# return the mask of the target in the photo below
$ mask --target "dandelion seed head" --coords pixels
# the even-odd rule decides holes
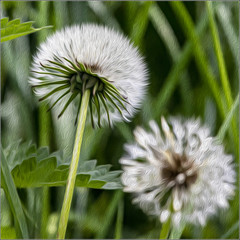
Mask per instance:
[[[125,144],[126,155],[120,161],[123,167],[124,172],[122,176],[122,180],[124,187],[124,191],[136,194],[132,202],[139,205],[147,214],[157,216],[163,223],[171,214],[173,224],[178,225],[182,221],[198,224],[205,225],[208,218],[216,213],[219,208],[228,208],[228,202],[234,195],[235,173],[231,155],[225,154],[223,146],[217,142],[216,138],[210,136],[210,128],[201,124],[199,119],[183,120],[179,118],[170,118],[169,125],[163,117],[161,120],[161,131],[155,121],[149,121],[150,132],[138,126],[134,132],[135,144]]]
[[[32,75],[30,79],[30,84],[35,87],[35,94],[41,99],[57,87],[64,86],[47,98],[53,104],[63,95],[56,106],[66,102],[73,94],[78,92],[75,97],[81,95],[83,89],[91,89],[91,99],[94,122],[98,121],[99,117],[97,110],[99,110],[102,124],[109,121],[112,123],[116,121],[129,120],[140,106],[145,95],[147,83],[147,69],[142,56],[139,53],[136,47],[122,34],[110,28],[94,24],[82,24],[68,27],[56,32],[41,44],[33,60],[32,69]],[[109,113],[109,119],[103,102],[105,102]],[[101,107],[97,107],[97,101],[98,101]],[[59,81],[65,81],[58,85]],[[113,101],[112,103],[109,98]]]

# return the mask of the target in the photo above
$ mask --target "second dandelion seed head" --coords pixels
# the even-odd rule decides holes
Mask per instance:
[[[171,215],[173,224],[178,225],[183,221],[198,224],[204,225],[208,217],[215,214],[218,208],[224,208],[228,207],[228,201],[234,194],[235,173],[232,162],[232,156],[224,154],[223,146],[219,144],[215,138],[211,137],[209,128],[205,126],[201,126],[200,121],[193,119],[185,121],[175,118],[171,118],[170,125],[162,117],[162,134],[157,124],[153,121],[149,121],[152,132],[148,132],[139,127],[134,131],[136,144],[125,144],[127,155],[121,159],[124,171],[122,178],[125,191],[135,193],[134,203],[138,203],[143,210],[150,215],[158,216],[162,222],[167,220]]]
[[[111,123],[124,119],[129,120],[140,105],[145,95],[147,82],[147,70],[144,62],[138,51],[127,38],[112,29],[106,27],[93,24],[83,24],[79,26],[66,27],[65,29],[58,31],[41,44],[32,64],[32,75],[29,81],[33,87],[36,94],[42,100],[48,99],[52,107],[61,105],[58,103],[63,103],[64,107],[60,113],[59,117],[63,114],[71,102],[76,100],[80,95],[80,100],[86,90],[90,90],[90,100],[89,104],[92,122],[96,122],[100,126],[106,122]]]

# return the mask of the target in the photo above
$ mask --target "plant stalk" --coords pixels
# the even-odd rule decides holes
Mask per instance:
[[[75,141],[73,151],[71,164],[70,166],[68,179],[64,197],[59,223],[57,238],[60,239],[64,239],[65,237],[69,215],[72,200],[74,189],[75,183],[78,164],[80,155],[81,147],[83,136],[85,125],[87,114],[88,105],[90,97],[90,90],[86,90],[83,94],[79,116],[77,129],[75,137]]]
[[[170,216],[166,222],[162,224],[162,226],[160,234],[159,239],[168,239],[169,234],[171,225],[171,218]]]

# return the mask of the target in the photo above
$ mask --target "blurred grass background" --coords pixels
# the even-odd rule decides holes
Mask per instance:
[[[145,57],[149,72],[149,85],[148,94],[141,109],[130,124],[120,122],[112,129],[106,128],[93,130],[89,124],[85,131],[83,149],[81,155],[82,160],[97,159],[99,164],[111,163],[114,169],[121,169],[118,161],[123,153],[123,144],[133,140],[132,130],[138,125],[147,126],[149,120],[154,119],[159,122],[161,116],[179,115],[187,117],[200,117],[202,121],[211,127],[213,136],[217,134],[239,92],[239,2],[213,2],[209,10],[204,2],[123,2],[116,1],[104,2],[97,1],[81,2],[42,1],[26,2],[2,1],[2,16],[11,19],[20,18],[22,22],[35,20],[34,27],[50,25],[54,27],[1,44],[1,103],[2,145],[6,146],[16,140],[32,141],[40,145],[49,145],[52,151],[62,149],[66,155],[71,154],[74,137],[74,108],[70,107],[62,118],[58,120],[56,110],[46,114],[46,104],[39,104],[28,84],[29,69],[32,57],[40,43],[50,34],[67,25],[91,22],[107,25],[121,31],[131,39]],[[158,238],[160,229],[158,221],[144,215],[138,207],[131,204],[132,195],[114,191],[89,190],[77,188],[73,200],[67,234],[67,238]],[[64,193],[64,188],[18,189],[27,218],[31,238],[54,238]],[[205,227],[187,226],[181,238],[238,238],[239,212],[239,189],[237,184],[237,191],[228,211],[220,211],[219,215],[210,219]],[[236,162],[236,168],[238,172],[238,112],[230,123],[223,141],[227,152],[234,155]],[[14,237],[13,218],[2,190],[1,189],[2,211],[1,224],[3,233],[10,237]],[[211,20],[211,10],[214,14]],[[218,39],[220,43],[220,49],[217,43]],[[217,33],[213,31],[216,26]]]

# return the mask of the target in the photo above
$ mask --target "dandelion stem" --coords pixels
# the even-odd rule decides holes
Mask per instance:
[[[77,169],[79,160],[81,147],[83,136],[85,125],[86,118],[87,114],[88,105],[90,97],[90,90],[86,90],[83,94],[82,99],[79,116],[77,129],[75,139],[74,147],[72,157],[67,184],[65,192],[64,199],[61,212],[59,223],[57,238],[60,239],[64,239],[65,237],[69,215],[73,194],[75,184],[76,176]]]
[[[173,227],[170,234],[169,239],[180,239],[181,236],[186,225],[186,224],[185,222],[181,222],[180,224],[181,225],[177,227]]]
[[[167,221],[162,224],[162,226],[159,239],[167,239],[170,231],[171,223],[171,217],[169,217]]]

